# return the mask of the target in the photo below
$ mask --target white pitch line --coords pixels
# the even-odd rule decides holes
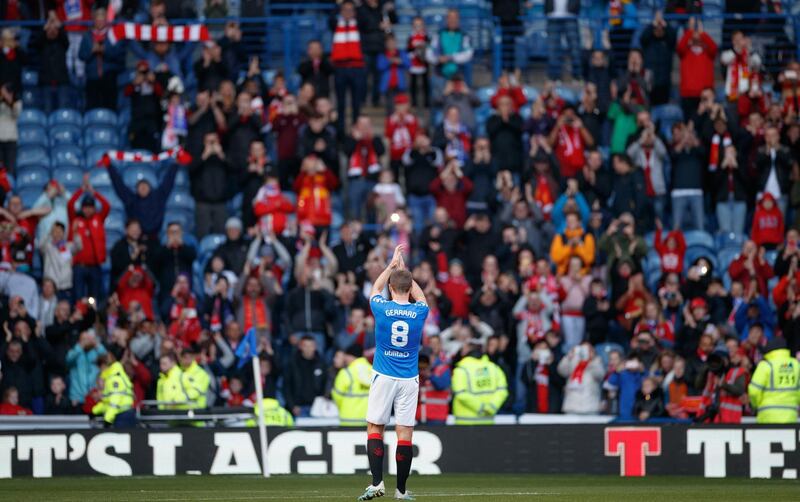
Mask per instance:
[[[424,497],[462,497],[485,496],[504,496],[509,497],[532,496],[556,496],[561,494],[554,492],[482,492],[448,493],[441,492],[431,493],[426,493],[414,492],[415,496]],[[309,492],[294,492],[277,495],[244,496],[250,500],[286,500],[287,498],[324,499],[337,499],[346,498],[348,495],[311,495],[303,494]],[[213,498],[202,497],[204,498],[192,497],[190,498],[157,498],[153,501],[160,502],[205,501],[215,501],[220,499],[215,497]],[[238,497],[235,492],[227,492],[228,496]]]

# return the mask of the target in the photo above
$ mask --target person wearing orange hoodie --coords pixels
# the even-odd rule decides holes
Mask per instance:
[[[557,274],[561,276],[567,273],[570,260],[573,256],[581,259],[583,263],[583,274],[589,273],[595,258],[595,243],[594,236],[590,233],[585,233],[579,213],[571,212],[566,215],[566,223],[564,232],[556,235],[551,244],[550,252],[551,258],[557,269]]]
[[[268,234],[270,231],[277,235],[281,234],[285,228],[288,216],[294,212],[294,204],[281,193],[278,175],[268,174],[266,177],[265,182],[258,191],[252,202],[254,214],[259,220],[259,226],[263,234]]]
[[[759,246],[763,246],[768,250],[776,249],[783,241],[784,229],[784,219],[780,209],[773,195],[766,191],[757,203],[754,214],[751,235],[752,240]]]
[[[660,257],[662,275],[673,273],[682,274],[684,257],[686,249],[686,243],[682,231],[678,230],[669,231],[662,241],[662,233],[663,227],[660,220],[656,220],[656,231],[654,239],[654,247]]]
[[[338,185],[338,181],[334,174],[328,169],[322,160],[314,155],[310,155],[303,160],[301,170],[294,184],[294,189],[297,194],[297,215],[299,223],[308,222],[315,227],[326,227],[330,225],[332,220],[331,193]]]

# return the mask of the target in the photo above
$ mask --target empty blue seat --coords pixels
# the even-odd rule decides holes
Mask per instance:
[[[98,108],[87,111],[83,118],[84,126],[89,127],[96,125],[103,125],[113,127],[117,127],[118,123],[118,119],[117,114],[113,110],[101,108]]]
[[[48,136],[45,128],[37,125],[21,125],[18,129],[18,147],[24,147],[31,146],[31,145],[44,147],[46,148],[49,144]]]
[[[39,94],[38,89],[32,88],[24,88],[21,93],[23,108],[35,109],[40,107]]]
[[[209,234],[202,238],[199,244],[198,255],[203,256],[209,255],[215,251],[221,244],[225,242],[226,238],[225,234]]]
[[[101,189],[106,189],[110,191],[113,191],[111,180],[107,169],[103,168],[94,168],[90,173],[90,178],[89,180],[94,189],[101,190],[104,196],[106,192]]]
[[[105,221],[104,225],[107,231],[109,230],[116,231],[124,232],[125,228],[125,218],[120,216],[120,212],[110,212]]]
[[[157,186],[157,178],[151,167],[137,164],[128,166],[125,168],[122,174],[124,183],[133,190],[137,183],[142,180],[145,180],[149,182],[151,186]]]
[[[58,124],[51,127],[49,131],[50,141],[51,146],[62,145],[69,145],[80,146],[82,142],[81,135],[81,128],[70,124]]]
[[[107,145],[97,145],[90,147],[85,150],[86,156],[85,154],[86,169],[88,170],[96,167],[97,164],[108,151],[114,149]]]
[[[27,146],[18,148],[17,157],[17,168],[28,165],[44,165],[46,166],[50,164],[47,152],[43,146]]]
[[[481,104],[485,105],[489,103],[492,97],[496,92],[496,86],[488,86],[480,88],[476,92],[476,97],[480,100]]]
[[[730,233],[723,233],[717,235],[716,239],[717,249],[721,250],[726,249],[735,249],[738,251],[746,240],[747,236],[742,234]]]
[[[16,193],[21,199],[23,203],[23,207],[27,208],[31,208],[35,203],[39,197],[42,193],[42,187],[26,187],[28,188],[17,189]]]
[[[60,166],[53,170],[53,179],[59,182],[69,191],[74,191],[80,187],[84,173],[81,169],[75,166]]]
[[[41,191],[49,180],[50,178],[50,174],[48,170],[43,167],[35,166],[28,166],[19,169],[16,176],[16,186],[18,190],[29,188],[35,188]]]
[[[524,86],[523,91],[529,103],[531,103],[537,99],[539,95],[538,91],[535,87],[531,86]]]
[[[48,122],[51,127],[57,124],[69,124],[80,128],[83,124],[83,121],[81,113],[75,109],[63,108],[52,112],[49,117]]]
[[[180,166],[177,171],[174,184],[175,189],[179,189],[188,190],[190,186],[190,181],[187,168]],[[163,181],[164,174],[166,173],[166,169],[159,169],[158,172],[160,181]]]
[[[114,126],[104,125],[96,125],[94,126],[89,126],[84,133],[84,143],[87,148],[94,146],[111,146],[117,148],[120,139]]]
[[[167,200],[167,209],[179,209],[191,211],[194,211],[195,207],[195,201],[188,191],[180,190],[175,189],[171,192]]]
[[[21,78],[23,88],[29,88],[38,86],[38,73],[33,70],[27,69],[22,71]]]
[[[570,88],[563,86],[556,86],[555,90],[556,94],[562,98],[562,99],[568,103],[573,104],[577,103],[579,98],[578,94]]]
[[[685,239],[687,247],[698,246],[703,246],[711,250],[715,249],[715,241],[712,235],[702,230],[689,230],[684,232]]]
[[[80,147],[73,145],[59,145],[51,148],[51,166],[69,166],[83,169],[84,160],[82,151]]]
[[[34,125],[46,128],[47,126],[47,118],[45,114],[41,110],[33,109],[26,109],[28,108],[22,110],[18,119],[18,126],[25,126]]]
[[[722,248],[717,254],[719,266],[722,268],[719,271],[720,275],[727,273],[729,267],[732,262],[737,259],[740,253],[738,249],[730,248]]]

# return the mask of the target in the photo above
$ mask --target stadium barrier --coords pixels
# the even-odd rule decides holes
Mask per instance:
[[[425,475],[452,473],[587,474],[632,476],[673,475],[796,479],[800,467],[799,426],[690,426],[681,424],[630,426],[588,424],[584,425],[536,425],[421,428],[414,433],[414,473]],[[144,475],[170,476],[181,474],[259,474],[261,470],[256,429],[173,428],[169,429],[26,431],[0,433],[0,478],[93,475],[121,476]],[[368,469],[364,430],[350,428],[274,429],[270,431],[267,459],[272,474],[364,474]],[[397,442],[393,432],[386,432],[388,473],[395,474],[394,449]]]

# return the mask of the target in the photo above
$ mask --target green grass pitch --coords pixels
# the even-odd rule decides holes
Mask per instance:
[[[796,481],[733,479],[710,479],[682,477],[654,477],[631,479],[607,476],[473,475],[450,475],[436,476],[411,476],[409,486],[420,501],[565,501],[717,501],[800,500],[800,487]],[[181,476],[164,478],[148,477],[118,478],[100,477],[0,480],[0,501],[114,502],[123,501],[185,502],[236,501],[354,501],[368,483],[368,476],[275,476],[269,479],[250,476]],[[387,496],[379,500],[391,500],[394,493],[394,477],[386,479]]]

